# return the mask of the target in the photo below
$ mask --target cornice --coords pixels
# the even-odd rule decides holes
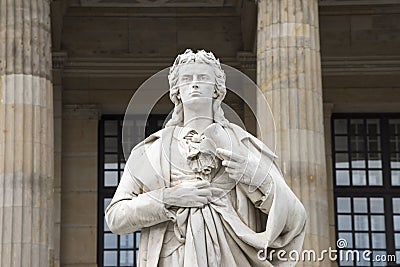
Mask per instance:
[[[64,59],[65,54],[53,53],[53,68],[63,65],[63,76],[81,76],[85,75],[100,76],[133,76],[146,77],[166,68],[170,67],[173,62],[173,58],[167,57],[149,57],[143,58],[123,57],[87,57],[77,57]],[[345,75],[365,75],[400,74],[400,56],[377,56],[355,57],[322,57],[321,61],[322,73],[324,76]],[[256,69],[256,56],[250,52],[238,52],[237,57],[230,57],[220,58],[220,62],[233,67],[243,69]]]
[[[136,17],[155,17],[159,18],[170,17],[174,18],[179,17],[237,17],[238,13],[234,7],[203,7],[199,8],[187,7],[163,7],[145,8],[141,7],[133,8],[125,7],[127,8],[119,7],[70,7],[65,17]]]
[[[322,73],[324,76],[337,75],[368,75],[375,74],[373,75],[390,74],[400,74],[400,56],[369,56],[365,57],[323,57],[321,60]]]
[[[67,58],[67,53],[64,51],[53,51],[52,54],[52,68],[55,69],[62,69],[64,68],[64,64]]]
[[[398,0],[348,0],[319,0],[318,3],[319,6],[363,6],[367,5],[371,6],[388,5],[399,4]]]
[[[155,7],[207,7],[218,7],[232,5],[234,4],[234,1],[214,0],[189,0],[185,1],[179,0],[132,0],[128,1],[124,0],[81,0],[77,3],[74,4],[78,6],[95,7]]]
[[[256,56],[254,53],[250,52],[247,52],[241,51],[237,53],[237,61],[239,62],[240,66],[241,69],[254,70],[256,70],[257,65]]]
[[[398,0],[376,1],[361,1],[363,0],[355,1],[341,1],[327,0],[319,3],[319,8],[318,12],[320,16],[330,16],[353,15],[375,15],[396,14],[400,14],[400,3]]]
[[[65,62],[63,74],[65,76],[80,76],[84,75],[99,76],[135,76],[144,77],[152,75],[163,69],[170,67],[173,63],[174,58],[166,57],[156,57],[138,58],[128,57],[124,58],[120,57],[92,58],[77,57],[73,58],[70,58]],[[236,58],[231,58],[220,58],[220,61],[228,65],[235,67],[239,67],[239,64]]]

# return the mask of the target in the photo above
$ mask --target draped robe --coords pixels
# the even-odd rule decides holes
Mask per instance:
[[[229,191],[226,196],[214,200],[202,208],[193,208],[167,209],[162,201],[164,188],[171,186],[171,152],[172,140],[176,127],[167,127],[150,136],[132,150],[116,193],[106,211],[106,220],[112,232],[119,234],[128,234],[141,229],[141,237],[139,251],[138,266],[165,266],[169,265],[187,267],[222,266],[294,266],[296,261],[280,261],[275,256],[263,261],[258,258],[258,251],[267,249],[284,250],[288,252],[294,250],[300,252],[305,232],[306,213],[301,203],[286,184],[281,173],[273,161],[275,157],[274,153],[259,140],[236,125],[223,126],[215,122],[203,132],[213,139],[217,147],[226,149],[242,155],[251,155],[260,160],[260,164],[270,166],[266,180],[255,189],[243,183],[232,184],[221,166],[219,180],[211,181],[211,185]],[[168,250],[171,243],[167,238],[174,238],[176,249]],[[170,233],[173,228],[175,236]],[[178,240],[182,245],[176,244]]]

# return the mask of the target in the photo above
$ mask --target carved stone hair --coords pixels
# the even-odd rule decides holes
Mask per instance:
[[[178,97],[179,93],[178,79],[180,66],[184,64],[197,63],[202,63],[210,65],[213,68],[215,76],[215,90],[217,97],[213,101],[213,111],[214,121],[226,126],[230,123],[225,117],[221,107],[221,103],[226,94],[226,84],[225,86],[226,77],[224,72],[221,67],[219,60],[215,58],[214,54],[212,52],[208,52],[201,50],[195,53],[190,49],[187,49],[184,53],[177,56],[172,67],[170,69],[168,77],[170,88],[170,99],[175,105],[172,117],[167,123],[165,127],[172,126],[183,126],[183,122],[184,118],[182,102],[180,98]]]

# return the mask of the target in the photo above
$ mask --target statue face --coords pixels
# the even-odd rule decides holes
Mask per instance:
[[[215,76],[214,71],[212,67],[206,64],[198,63],[192,63],[180,66],[179,73],[178,81],[179,91],[180,95],[183,105],[190,103],[190,105],[200,105],[202,106],[207,105],[211,106],[213,97],[217,96],[216,95],[215,90]]]

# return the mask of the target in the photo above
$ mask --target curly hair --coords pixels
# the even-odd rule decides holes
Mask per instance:
[[[202,63],[210,65],[214,69],[215,79],[215,90],[217,97],[213,101],[213,111],[214,121],[226,126],[230,123],[225,117],[221,105],[221,104],[226,94],[226,87],[225,83],[226,79],[225,73],[222,69],[219,60],[215,58],[214,54],[212,52],[208,52],[201,50],[195,53],[190,49],[187,49],[184,53],[177,56],[172,67],[170,69],[168,77],[170,88],[170,99],[175,105],[172,117],[165,126],[183,126],[183,120],[184,118],[182,100],[178,97],[179,93],[179,84],[178,86],[179,70],[180,66],[184,64],[195,63]]]

